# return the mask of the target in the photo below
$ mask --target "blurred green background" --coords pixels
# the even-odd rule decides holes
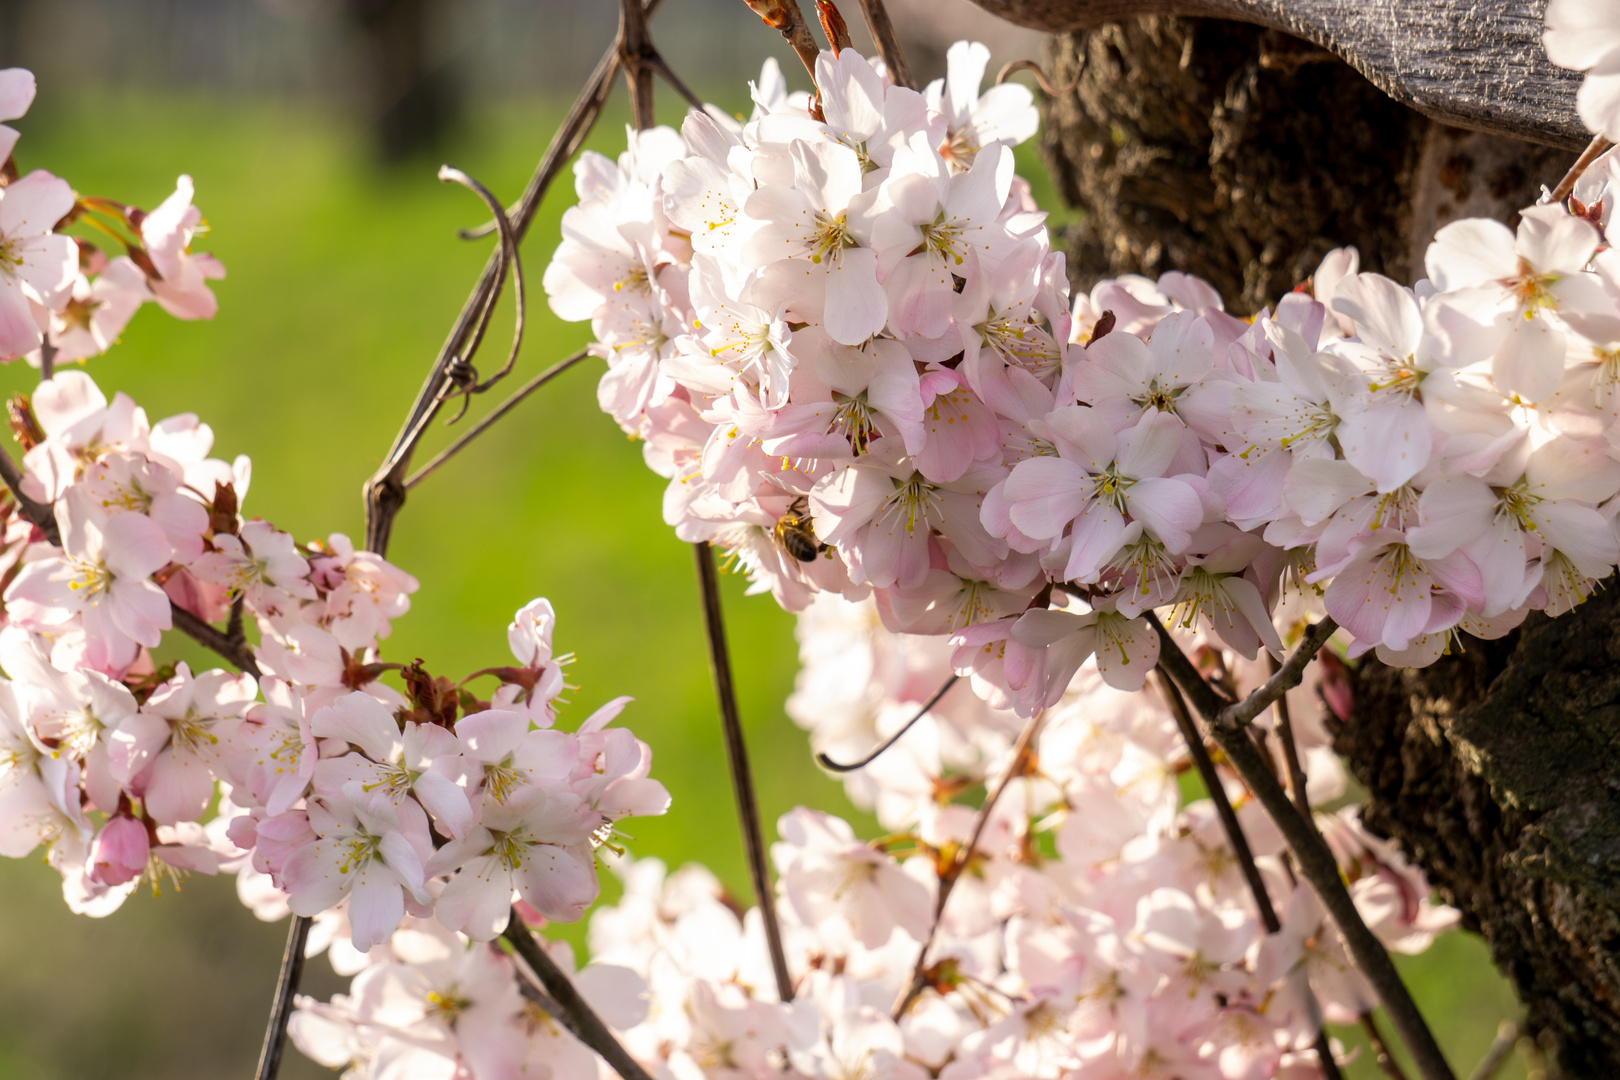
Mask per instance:
[[[307,539],[361,531],[360,484],[376,466],[487,252],[487,242],[459,242],[453,230],[481,220],[471,195],[433,181],[437,158],[420,157],[388,170],[374,162],[365,130],[345,110],[318,99],[47,85],[22,128],[18,164],[63,174],[81,191],[152,207],[189,171],[211,232],[200,244],[228,265],[215,322],[181,324],[148,304],[112,352],[89,366],[103,389],[129,392],[154,419],[192,410],[214,426],[217,456],[251,455],[255,478],[243,508]],[[654,771],[675,797],[668,817],[628,823],[634,853],[709,864],[738,895],[748,895],[702,638],[691,553],[660,521],[661,481],[594,402],[595,361],[560,377],[412,494],[397,522],[389,558],[420,578],[422,589],[385,648],[391,659],[424,658],[431,670],[455,676],[506,658],[504,628],[514,610],[534,596],[549,596],[558,611],[557,647],[577,652],[566,724],[618,693],[637,698],[622,721],[654,747]],[[0,866],[0,1079],[250,1077],[285,927],[260,923],[236,902],[233,879],[190,878],[178,893],[138,895],[109,920],[70,916],[52,871],[30,858]],[[812,765],[804,737],[781,710],[797,667],[791,617],[726,577],[726,616],[767,826],[801,802],[853,815],[841,791]],[[1475,938],[1455,934],[1406,967],[1458,1070],[1466,1075],[1516,1004]],[[470,104],[440,154],[510,201],[520,190],[567,102],[548,96]],[[566,182],[553,189],[530,234],[530,332],[514,383],[586,342],[588,327],[557,322],[537,285],[573,190]],[[590,144],[611,155],[623,147],[622,94]],[[345,985],[320,959],[311,963],[305,989],[324,998]],[[1019,158],[1043,205],[1056,208],[1038,158],[1026,147]],[[20,363],[0,372],[5,392],[30,389],[34,375]],[[746,108],[744,88],[734,81],[710,90],[726,108]],[[331,1075],[292,1053],[282,1072],[288,1078]],[[486,366],[505,343],[505,311],[495,322]],[[451,429],[433,432],[418,461],[454,436]],[[1378,1076],[1365,1054],[1349,1075]],[[1502,1076],[1526,1075],[1516,1060]]]

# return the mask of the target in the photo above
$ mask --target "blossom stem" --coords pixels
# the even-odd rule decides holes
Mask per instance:
[[[1303,770],[1292,728],[1290,712],[1285,693],[1277,698],[1275,703],[1277,716],[1276,729],[1283,751],[1289,778],[1289,786],[1296,808],[1307,821],[1313,821],[1307,790],[1307,779]],[[1269,658],[1274,677],[1280,668],[1280,664],[1273,658]]]
[[[1595,136],[1551,192],[1550,201],[1559,204],[1570,195],[1579,179],[1593,162],[1615,144],[1605,136],[1600,134]]]
[[[1201,714],[1223,752],[1273,820],[1293,854],[1303,877],[1311,884],[1340,931],[1353,960],[1372,985],[1425,1080],[1455,1080],[1455,1076],[1382,943],[1366,925],[1345,886],[1335,856],[1319,832],[1298,811],[1245,730],[1215,722],[1229,705],[1204,679],[1160,621],[1150,612],[1147,616],[1161,637],[1160,663]]]
[[[758,807],[737,703],[725,635],[716,567],[711,546],[705,541],[694,545],[712,673],[716,689],[733,788],[755,900],[762,917],[779,998],[786,1003],[794,998],[794,987],[785,956],[766,856]]]
[[[744,0],[748,5],[768,26],[779,31],[792,47],[814,81],[819,50],[796,0]]]
[[[531,969],[554,1001],[573,1022],[564,1024],[625,1080],[650,1080],[648,1074],[628,1053],[579,993],[562,969],[553,961],[514,908],[502,935]]]
[[[1249,843],[1202,737],[1181,693],[1161,665],[1157,672],[1163,694],[1177,722],[1201,779],[1216,809],[1231,848],[1238,861],[1268,935],[1281,930],[1281,923],[1256,863]],[[1327,1080],[1343,1080],[1325,1028],[1318,1023],[1315,1047],[1322,1073]]]
[[[559,375],[580,363],[590,355],[587,350],[581,350],[544,370],[517,390],[492,411],[483,417],[469,430],[406,479],[405,488],[412,488],[457,454],[492,425],[503,417],[524,399]]]
[[[1302,681],[1304,669],[1338,628],[1338,624],[1331,618],[1325,617],[1307,629],[1299,646],[1265,683],[1240,702],[1224,705],[1211,721],[1217,727],[1236,729],[1248,724]]]
[[[1406,1080],[1405,1075],[1389,1049],[1371,1011],[1361,1012],[1359,1019],[1371,1046],[1376,1064],[1392,1080]]]
[[[294,916],[285,948],[274,995],[270,1020],[267,1027],[255,1076],[256,1080],[274,1080],[278,1073],[286,1042],[287,1029],[305,960],[305,951],[312,920],[303,916]]]
[[[23,476],[19,465],[6,453],[0,452],[0,476],[16,501],[21,515],[40,530],[51,544],[60,546],[61,540],[58,526],[51,505],[34,500],[22,491]]]
[[[883,0],[861,0],[861,6],[869,29],[879,53],[896,84],[914,90],[918,88],[902,49]]]
[[[1470,1077],[1470,1080],[1493,1080],[1510,1056],[1521,1034],[1519,1025],[1511,1020],[1505,1020],[1499,1026],[1497,1034],[1491,1045]]]
[[[890,737],[863,758],[851,763],[837,763],[823,752],[816,753],[815,758],[820,766],[831,771],[842,773],[857,771],[873,762],[894,745],[924,716],[939,704],[948,691],[956,684],[960,676],[953,674],[942,685],[929,700]]]
[[[1026,723],[1013,749],[1008,769],[980,807],[968,843],[959,850],[952,864],[940,879],[933,917],[927,934],[922,944],[909,983],[892,1009],[892,1016],[897,1022],[921,993],[926,983],[928,954],[937,935],[947,901],[956,883],[969,864],[997,803],[1005,790],[1015,778],[1025,775],[1033,758],[1034,742],[1046,713],[1042,710],[1036,712]]]

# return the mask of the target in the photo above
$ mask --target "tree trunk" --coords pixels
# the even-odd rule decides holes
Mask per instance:
[[[1152,17],[1053,38],[1049,56],[1053,85],[1075,88],[1047,105],[1044,150],[1063,196],[1087,215],[1065,236],[1075,288],[1121,273],[1193,272],[1211,281],[1238,314],[1250,314],[1306,280],[1325,252],[1346,243],[1361,250],[1362,266],[1407,282],[1423,275],[1423,251],[1436,228],[1463,215],[1509,220],[1567,168],[1569,152],[1444,127],[1395,103],[1330,54],[1270,30],[1219,21]],[[1350,723],[1334,726],[1337,747],[1370,794],[1363,818],[1375,832],[1397,839],[1472,930],[1482,935],[1525,1003],[1529,1030],[1571,1077],[1620,1076],[1620,595],[1609,590],[1557,621],[1536,616],[1506,640],[1480,643],[1423,671],[1389,669],[1368,657],[1352,673],[1355,703]]]

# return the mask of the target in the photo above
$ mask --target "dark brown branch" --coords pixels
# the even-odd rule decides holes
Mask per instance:
[[[1237,859],[1268,934],[1279,932],[1281,924],[1256,863],[1245,833],[1226,792],[1218,771],[1183,697],[1173,681],[1161,667],[1157,672],[1162,691],[1187,745],[1197,770],[1221,821],[1228,843]],[[1314,1048],[1326,1080],[1343,1080],[1325,1028],[1318,1020]],[[1321,1011],[1313,1003],[1313,1015],[1319,1017]]]
[[[1283,750],[1289,778],[1289,786],[1295,805],[1302,817],[1315,823],[1307,792],[1307,778],[1303,770],[1292,728],[1290,711],[1285,693],[1275,701],[1277,715],[1276,730]],[[1273,657],[1271,664],[1274,676],[1280,666]]]
[[[528,978],[526,973],[521,972],[516,980],[520,995],[562,1026],[583,1043],[584,1039],[576,1020],[547,993]]]
[[[1035,713],[1026,723],[1015,744],[1007,771],[979,809],[973,829],[966,845],[961,848],[952,864],[940,879],[933,917],[927,935],[920,947],[910,980],[892,1010],[892,1016],[897,1022],[926,986],[928,954],[937,935],[945,907],[954,886],[970,863],[996,804],[1007,787],[1015,778],[1025,775],[1030,764],[1033,746],[1045,715],[1044,710]]]
[[[405,487],[409,489],[414,487],[483,433],[489,427],[502,418],[524,399],[559,375],[585,360],[591,354],[586,350],[580,350],[535,376],[506,399],[454,442],[439,453],[405,481]]]
[[[844,773],[856,771],[870,764],[894,745],[924,716],[939,704],[948,691],[956,684],[960,676],[953,674],[941,686],[929,700],[890,737],[864,757],[852,763],[837,763],[824,753],[817,753],[815,759],[820,766],[833,772]]]
[[[651,1080],[644,1069],[632,1058],[552,959],[514,908],[503,936],[534,973],[559,1008],[572,1019],[569,1029],[625,1080]]]
[[[312,920],[302,916],[294,916],[285,948],[272,1005],[271,1019],[267,1028],[255,1076],[257,1080],[275,1080],[284,1051],[286,1031],[305,960],[305,951]]]
[[[1579,179],[1595,160],[1614,146],[1613,142],[1603,135],[1597,135],[1581,153],[1575,162],[1551,192],[1551,202],[1561,202],[1570,195]]]
[[[917,85],[886,9],[884,0],[861,0],[861,6],[870,32],[887,69],[897,85],[916,90]]]
[[[734,794],[755,901],[761,913],[779,998],[786,1003],[794,998],[794,988],[783,947],[752,776],[737,703],[725,635],[717,573],[711,545],[704,541],[694,545],[712,674],[715,683]]]
[[[1338,628],[1338,624],[1331,618],[1325,617],[1307,630],[1295,652],[1286,660],[1266,682],[1241,701],[1223,708],[1212,720],[1217,727],[1237,728],[1248,724],[1302,681],[1304,669]]]
[[[60,546],[61,541],[59,528],[51,505],[39,502],[26,495],[21,488],[23,475],[19,465],[6,453],[0,452],[0,477],[9,489],[22,516],[42,532],[50,543]]]
[[[796,0],[743,0],[768,26],[779,31],[792,47],[814,82],[816,75],[816,62],[820,52],[817,47]]]
[[[649,62],[653,52],[645,21],[645,13],[639,0],[620,0],[620,22],[618,44],[620,64],[624,69],[631,102],[633,119],[637,130],[645,130],[655,125],[653,90],[654,69]]]
[[[1311,884],[1342,934],[1352,959],[1371,983],[1425,1080],[1455,1080],[1454,1075],[1382,943],[1368,928],[1345,887],[1335,856],[1312,823],[1302,818],[1245,729],[1210,722],[1224,711],[1225,703],[1205,681],[1164,626],[1150,612],[1149,617],[1161,637],[1160,663],[1208,722],[1210,731],[1230,762],[1272,818],[1293,854],[1302,875]]]
[[[179,605],[171,603],[172,623],[173,627],[221,656],[243,672],[257,678],[261,674],[251,649],[245,642],[234,640],[227,634]]]

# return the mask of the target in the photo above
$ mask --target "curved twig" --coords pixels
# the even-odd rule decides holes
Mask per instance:
[[[856,771],[870,764],[893,746],[925,715],[935,707],[961,677],[953,673],[927,702],[890,737],[864,757],[853,763],[838,763],[821,751],[814,757],[819,766],[834,772],[845,773]]]
[[[1063,97],[1074,91],[1080,85],[1080,72],[1067,87],[1054,89],[1047,74],[1035,60],[1025,58],[1009,62],[1002,67],[995,80],[995,85],[1002,85],[1017,71],[1028,71],[1032,73],[1041,89],[1048,97],[1055,98]]]

